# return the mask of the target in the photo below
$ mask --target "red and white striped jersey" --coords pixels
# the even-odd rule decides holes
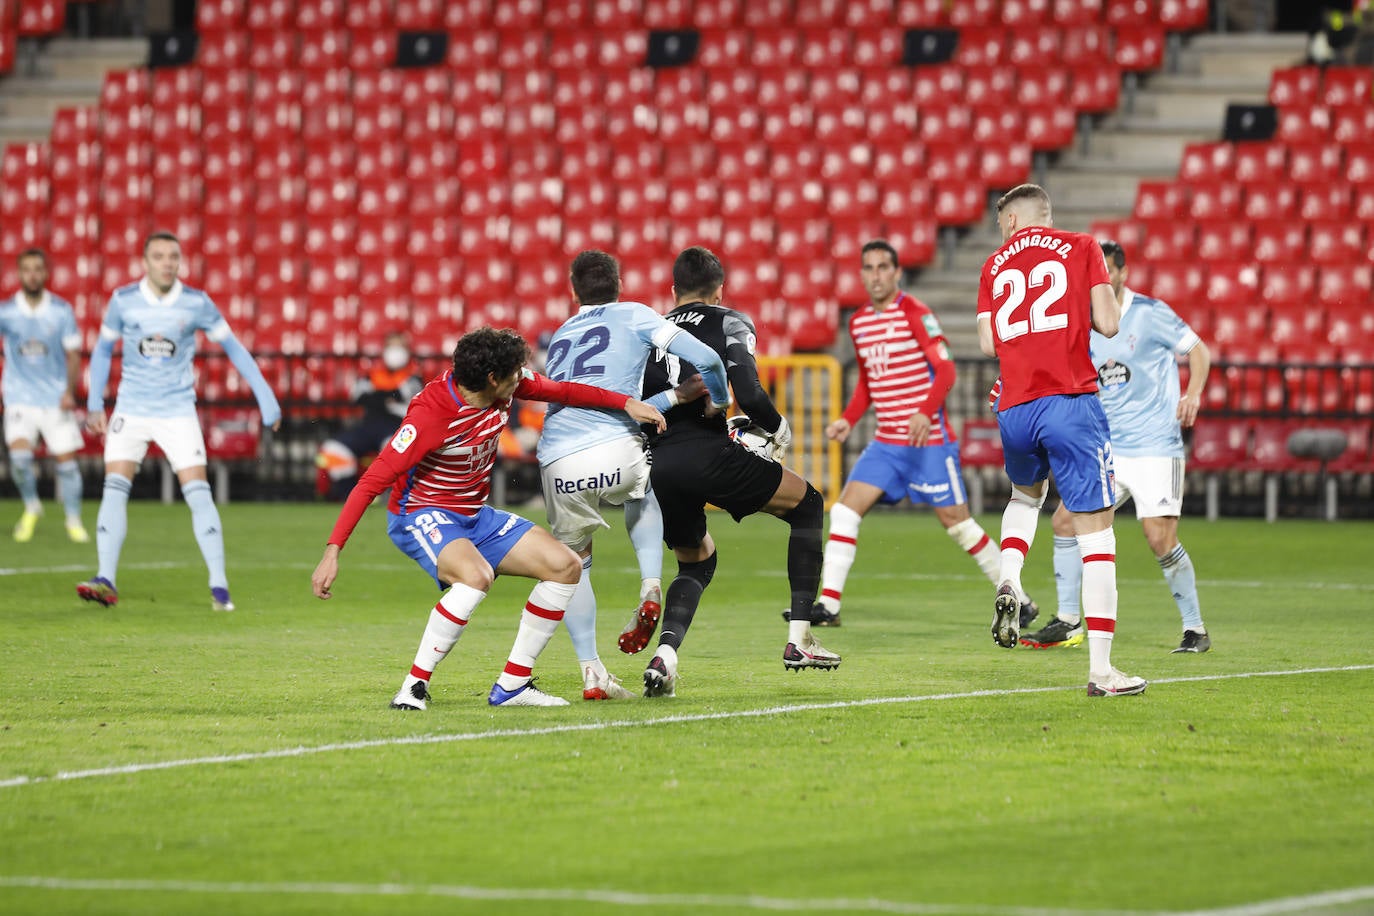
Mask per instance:
[[[931,417],[932,423],[927,445],[936,445],[955,441],[944,410],[944,400],[955,381],[955,368],[939,323],[927,305],[899,290],[895,301],[880,311],[870,303],[857,309],[848,325],[859,362],[859,381],[843,416],[853,427],[871,404],[875,405],[878,424],[875,441],[896,445],[908,445],[909,420],[916,411]]]
[[[429,383],[411,402],[401,426],[358,481],[342,510],[328,542],[342,547],[371,501],[388,487],[392,488],[387,510],[392,513],[409,513],[424,508],[441,508],[465,515],[474,515],[486,502],[501,432],[507,424],[511,405],[510,399],[482,407],[470,406],[463,400],[450,370]],[[623,409],[628,396],[585,384],[557,382],[537,374],[527,373],[513,395],[524,400],[551,401],[579,407]]]

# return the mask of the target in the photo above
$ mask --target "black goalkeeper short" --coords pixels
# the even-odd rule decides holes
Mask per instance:
[[[772,499],[782,480],[784,470],[781,464],[759,456],[721,434],[702,434],[692,431],[675,434],[671,431],[654,442],[652,449],[651,483],[663,515],[665,543],[670,547],[693,547],[701,543],[707,532],[705,506],[709,503],[729,512],[736,521],[757,512]]]

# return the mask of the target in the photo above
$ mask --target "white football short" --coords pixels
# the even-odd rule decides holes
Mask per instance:
[[[599,512],[600,505],[623,505],[626,501],[644,497],[649,488],[650,470],[645,441],[639,436],[626,436],[573,453],[540,469],[550,530],[559,541],[579,552],[585,548],[598,528],[610,528]]]
[[[1113,458],[1116,490],[1116,505],[1119,509],[1127,499],[1134,499],[1137,518],[1180,516],[1183,499],[1185,459],[1166,457],[1128,457],[1115,454]]]
[[[37,407],[24,405],[6,406],[4,413],[5,440],[7,447],[20,440],[25,440],[37,447],[40,436],[52,456],[78,452],[84,443],[73,412],[56,407]]]
[[[156,443],[166,456],[173,470],[178,472],[191,467],[207,465],[207,458],[202,429],[196,413],[167,417],[134,416],[116,412],[109,419],[104,455],[105,462],[122,461],[142,462],[150,443]]]

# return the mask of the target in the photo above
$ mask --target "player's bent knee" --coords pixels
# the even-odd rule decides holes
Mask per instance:
[[[806,482],[806,492],[796,506],[785,513],[780,517],[792,527],[811,528],[821,528],[824,520],[824,499],[814,486]]]
[[[1034,496],[1013,485],[1010,498],[1012,502],[1017,502],[1028,506],[1038,510],[1043,507],[1047,494],[1047,489],[1042,486],[1042,488],[1038,496]]]
[[[712,552],[706,559],[699,561],[679,561],[679,571],[677,575],[691,579],[699,583],[703,589],[711,583],[717,564],[717,552]]]

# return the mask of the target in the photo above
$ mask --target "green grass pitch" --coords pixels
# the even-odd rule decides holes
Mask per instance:
[[[94,573],[95,547],[68,544],[54,509],[27,546],[7,537],[18,503],[0,506],[0,913],[32,913],[594,913],[865,912],[933,914],[1374,913],[1374,529],[1367,523],[1184,520],[1181,533],[1197,567],[1213,652],[1200,656],[1170,655],[1180,636],[1177,612],[1133,518],[1118,521],[1120,624],[1113,655],[1118,667],[1153,681],[1143,698],[1087,699],[1085,650],[999,650],[989,636],[993,590],[927,512],[877,512],[864,523],[840,629],[817,632],[845,661],[836,673],[784,671],[785,526],[776,519],[711,517],[721,563],[683,652],[677,698],[584,704],[570,643],[561,631],[537,667],[544,689],[576,701],[564,710],[489,709],[484,698],[508,651],[529,581],[500,579],[434,681],[434,701],[423,715],[388,710],[438,592],[386,539],[381,510],[371,509],[347,551],[333,601],[314,600],[308,582],[335,513],[335,506],[234,504],[222,508],[236,613],[214,614],[185,506],[133,503],[115,609],[82,604],[72,585]],[[648,656],[623,657],[614,642],[636,598],[637,576],[619,515],[595,545],[601,648],[609,668],[635,687]],[[1053,614],[1048,516],[1027,567],[1027,588]]]

